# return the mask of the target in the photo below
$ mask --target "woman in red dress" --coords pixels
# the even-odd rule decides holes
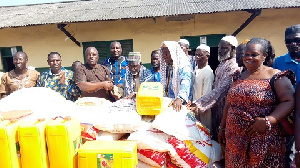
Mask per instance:
[[[247,43],[245,55],[243,58],[243,62],[247,70],[240,74],[236,74],[235,80],[232,84],[227,96],[226,104],[224,108],[222,121],[220,125],[218,137],[221,144],[226,142],[225,155],[225,165],[230,168],[239,167],[284,167],[285,149],[284,136],[278,124],[280,120],[290,113],[291,113],[295,103],[293,95],[294,91],[292,83],[295,79],[292,71],[279,72],[281,71],[262,65],[267,55],[268,40],[260,38],[253,38]],[[273,93],[270,83],[270,78],[275,77],[274,89]]]

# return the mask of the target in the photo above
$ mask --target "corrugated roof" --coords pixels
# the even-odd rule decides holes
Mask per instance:
[[[249,9],[287,8],[300,7],[300,0],[101,0],[97,1],[80,1],[57,3],[30,5],[7,7],[0,7],[0,28],[25,26],[32,25],[77,22],[124,19],[131,18],[144,18],[151,17],[170,16],[187,14],[210,13],[242,10]]]

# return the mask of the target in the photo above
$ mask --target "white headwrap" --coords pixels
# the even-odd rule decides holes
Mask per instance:
[[[210,52],[210,47],[204,44],[202,44],[195,49],[199,49],[207,51],[209,54]]]
[[[235,36],[226,36],[221,39],[221,40],[229,42],[232,46],[237,47],[238,46],[238,42]]]
[[[225,41],[228,42],[228,43],[236,48],[238,46],[238,42],[236,38],[237,37],[231,36],[226,36],[222,38],[221,41]],[[230,58],[231,57],[230,52],[229,50],[227,54],[228,55],[221,57],[222,56],[218,55],[218,61],[221,62]],[[235,57],[235,56],[236,55],[232,56]]]
[[[178,42],[178,43],[182,43],[186,45],[190,46],[190,44],[188,40],[184,39],[180,39]]]
[[[160,51],[160,57],[161,61],[160,62],[161,82],[164,88],[164,92],[167,85],[167,76],[166,72],[167,64],[162,56],[162,48],[164,43],[170,52],[172,60],[173,60],[173,75],[172,82],[173,86],[172,87],[176,98],[178,94],[180,89],[180,77],[179,70],[184,67],[186,66],[190,66],[190,62],[189,62],[188,58],[181,48],[177,42],[173,41],[165,41],[161,44]]]

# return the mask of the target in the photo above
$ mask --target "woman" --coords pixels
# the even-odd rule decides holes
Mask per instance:
[[[13,57],[13,64],[15,65],[15,69],[11,70],[11,71],[6,73],[2,76],[0,90],[1,95],[2,93],[2,98],[3,98],[15,91],[23,88],[27,88],[36,86],[38,76],[41,74],[35,70],[31,70],[26,67],[28,60],[27,54],[24,52],[17,52]]]
[[[191,66],[189,61],[185,54],[177,42],[173,41],[164,41],[161,46],[160,50],[161,56],[160,60],[161,60],[160,70],[161,72],[161,82],[164,88],[165,96],[175,99],[170,103],[177,112],[181,110],[183,103],[187,103],[190,91],[192,76]]]
[[[280,120],[290,113],[294,107],[293,86],[291,82],[287,77],[293,78],[293,71],[287,71],[281,72],[278,70],[262,65],[267,56],[268,42],[266,39],[258,38],[253,38],[247,43],[245,55],[243,58],[243,62],[247,70],[239,75],[237,75],[229,90],[221,124],[220,124],[218,137],[221,144],[226,142],[225,157],[225,163],[226,167],[284,167],[285,146],[283,134],[278,124]],[[275,74],[275,80],[274,87],[275,93],[271,90],[270,80]],[[274,105],[277,100],[276,107]]]

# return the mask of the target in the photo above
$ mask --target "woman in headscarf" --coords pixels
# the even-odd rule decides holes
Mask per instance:
[[[183,104],[187,103],[190,92],[191,83],[192,79],[192,73],[190,63],[188,59],[183,51],[177,42],[173,41],[164,41],[160,48],[161,52],[161,82],[164,88],[164,92],[166,97],[174,98],[174,100],[170,103],[176,111],[180,111]]]

